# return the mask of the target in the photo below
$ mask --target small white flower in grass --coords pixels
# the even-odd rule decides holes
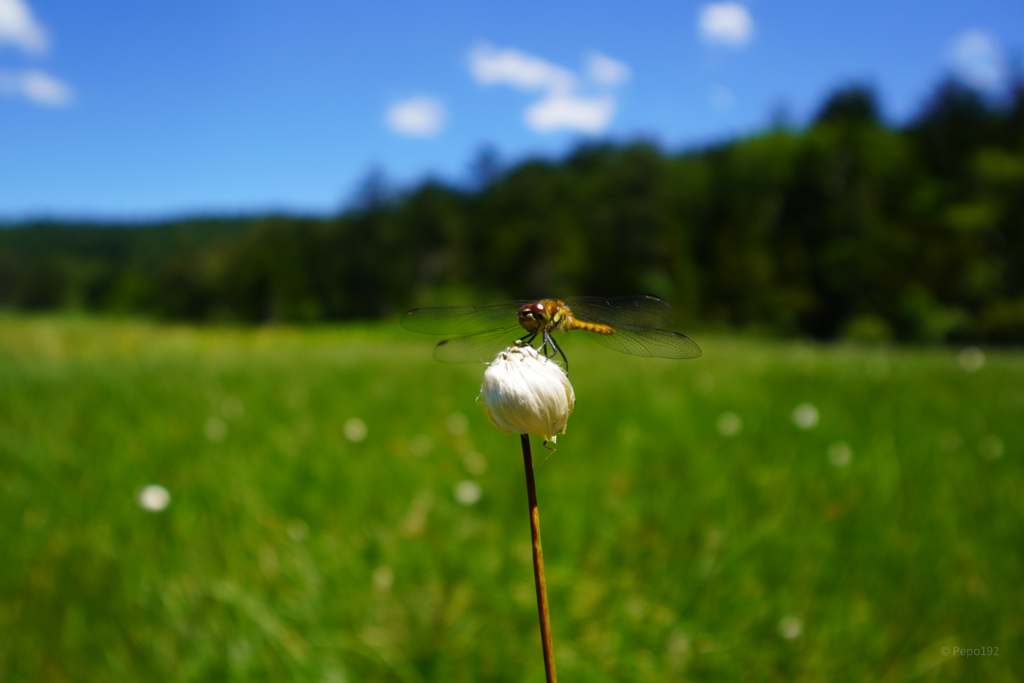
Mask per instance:
[[[289,537],[294,541],[301,542],[307,539],[309,535],[309,528],[306,522],[300,519],[294,519],[287,523],[286,531]]]
[[[143,488],[139,494],[138,499],[138,504],[144,509],[151,512],[160,512],[168,507],[171,497],[169,492],[164,486],[152,484]]]
[[[692,648],[692,642],[687,634],[679,629],[675,629],[669,636],[666,649],[670,663],[676,667],[680,667],[691,654]]]
[[[232,396],[228,396],[221,402],[221,412],[224,417],[229,420],[237,420],[244,416],[245,410],[244,404],[239,398]]]
[[[481,454],[477,452],[469,452],[463,456],[463,463],[468,473],[475,475],[479,475],[486,471],[487,467],[487,462],[485,457]]]
[[[489,419],[503,434],[534,434],[545,441],[555,442],[558,434],[564,433],[575,404],[574,390],[564,370],[554,362],[543,357],[531,346],[518,344],[499,353],[484,374],[480,398]]]
[[[424,457],[428,455],[433,448],[433,441],[427,434],[421,434],[413,437],[409,443],[409,447],[412,454],[418,457]]]
[[[957,430],[951,428],[947,428],[940,432],[938,436],[939,447],[946,452],[953,452],[959,449],[963,444],[963,438]]]
[[[264,576],[269,579],[273,579],[279,576],[281,572],[281,566],[279,557],[275,548],[270,545],[265,545],[258,550],[257,557],[259,569]]]
[[[803,629],[803,624],[801,620],[794,616],[784,616],[778,623],[778,631],[781,637],[787,640],[793,640],[802,635]]]
[[[216,443],[224,441],[228,433],[228,427],[225,421],[221,417],[212,416],[207,421],[204,427],[204,432],[209,441]]]
[[[456,499],[460,504],[468,506],[477,503],[480,499],[482,495],[482,488],[477,482],[470,480],[463,480],[457,484],[454,490],[454,495]]]
[[[389,566],[383,565],[374,570],[372,577],[374,587],[380,590],[385,591],[389,590],[394,582],[395,576],[393,569]]]
[[[714,390],[715,382],[713,375],[706,371],[698,371],[692,378],[691,382],[694,390],[698,393],[704,395],[708,395]]]
[[[1005,449],[1003,441],[997,435],[990,435],[981,439],[979,443],[979,449],[983,457],[990,460],[996,460],[1003,456]]]
[[[742,420],[735,412],[725,412],[718,418],[717,425],[717,429],[721,435],[728,437],[736,435],[742,429]]]
[[[819,421],[819,414],[817,409],[812,403],[803,403],[796,406],[792,413],[792,419],[794,423],[798,428],[806,430],[812,429],[816,427]]]
[[[368,430],[365,422],[358,418],[353,417],[346,421],[344,427],[344,432],[347,439],[352,442],[359,442],[366,438]]]
[[[849,465],[852,459],[853,452],[851,447],[845,442],[836,442],[827,448],[827,455],[832,465],[836,467],[845,467]]]
[[[460,412],[454,412],[447,417],[445,421],[447,430],[453,435],[460,435],[465,434],[468,428],[468,420],[466,416]]]
[[[978,371],[984,366],[986,358],[983,350],[975,346],[970,346],[961,350],[957,356],[957,363],[966,371],[972,373]]]

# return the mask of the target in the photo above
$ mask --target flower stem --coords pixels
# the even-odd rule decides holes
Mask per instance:
[[[542,645],[547,683],[556,683],[556,676],[545,578],[540,534],[539,517],[531,449],[528,434],[522,434],[521,438],[525,470],[530,516],[535,584],[536,588]]]

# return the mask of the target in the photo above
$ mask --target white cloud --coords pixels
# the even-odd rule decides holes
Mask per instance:
[[[710,102],[712,107],[720,111],[729,111],[735,104],[735,97],[732,91],[727,87],[719,85],[712,89],[710,95]]]
[[[27,4],[22,0],[0,0],[0,47],[5,43],[11,43],[32,54],[40,54],[45,53],[49,46],[49,37],[44,27],[36,20]]]
[[[996,89],[1006,81],[1008,69],[1006,57],[994,37],[979,28],[963,32],[955,39],[949,53],[949,61],[954,71],[968,83],[982,90]]]
[[[74,93],[70,86],[64,82],[38,70],[30,70],[23,73],[21,80],[24,95],[34,102],[50,106],[63,106],[72,103]]]
[[[65,82],[37,68],[18,71],[0,68],[0,96],[24,98],[36,104],[53,107],[67,106],[75,99],[73,89]],[[36,20],[25,0],[0,0],[0,49],[5,44],[11,44],[32,55],[42,55],[50,48],[49,32]]]
[[[444,126],[446,114],[443,104],[438,99],[427,97],[419,97],[396,103],[389,108],[386,113],[386,122],[394,132],[404,135],[416,137],[433,137],[440,133]]]
[[[743,5],[733,2],[706,4],[700,11],[699,22],[699,31],[704,40],[710,43],[719,43],[732,47],[741,47],[751,40],[754,29],[754,23],[748,11]]]
[[[576,84],[576,79],[570,71],[539,58],[513,49],[496,49],[487,44],[482,44],[472,50],[469,56],[471,72],[477,81],[484,84],[505,84],[525,90],[572,90]]]
[[[602,85],[613,86],[620,85],[628,81],[631,75],[631,70],[627,65],[597,52],[589,54],[587,68],[590,78],[595,82]]]
[[[605,132],[613,117],[616,109],[616,99],[610,95],[595,97],[582,96],[573,93],[551,92],[546,97],[532,105],[525,111],[525,121],[532,130],[539,132],[551,132],[563,130],[593,134]]]
[[[40,70],[31,69],[19,73],[6,70],[0,70],[0,95],[16,97],[23,97],[37,104],[55,107],[68,106],[74,99],[73,89],[66,83]]]
[[[600,134],[607,130],[617,110],[617,100],[609,90],[628,81],[631,76],[631,69],[624,63],[597,52],[588,55],[586,65],[588,90],[598,94],[585,94],[579,74],[535,56],[511,48],[499,49],[482,43],[469,53],[470,74],[481,84],[503,84],[527,91],[542,91],[541,98],[528,106],[524,113],[524,121],[531,130],[542,133],[568,131],[590,134]]]

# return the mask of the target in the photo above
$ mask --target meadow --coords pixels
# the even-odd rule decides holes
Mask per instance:
[[[0,327],[0,681],[543,682],[521,455],[516,437],[503,438],[475,404],[483,368],[433,362],[430,339],[387,324],[339,327],[190,327],[94,318],[6,316]],[[562,681],[1020,681],[1024,675],[1024,358],[1019,351],[832,345],[696,334],[705,356],[688,362],[628,358],[571,336],[565,345],[579,404],[553,454],[533,442],[557,663]]]

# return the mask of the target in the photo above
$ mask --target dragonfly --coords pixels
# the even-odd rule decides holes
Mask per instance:
[[[549,358],[560,355],[568,371],[568,359],[553,335],[581,331],[610,349],[637,356],[682,359],[698,358],[702,351],[694,341],[680,333],[662,329],[671,323],[674,315],[670,305],[658,297],[646,295],[607,298],[584,296],[561,299],[519,300],[476,306],[420,308],[408,311],[401,319],[402,326],[413,332],[454,336],[437,344],[433,355],[436,360],[447,363],[491,362],[497,353],[519,340],[528,344],[539,341],[538,350]]]

